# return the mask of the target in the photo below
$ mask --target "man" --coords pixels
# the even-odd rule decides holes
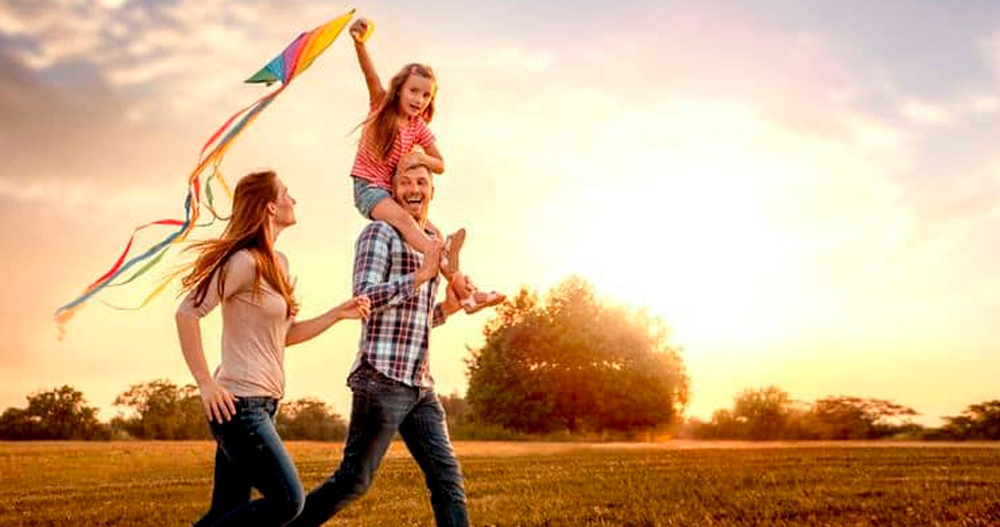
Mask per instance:
[[[372,313],[363,326],[358,354],[348,380],[353,396],[349,430],[342,463],[336,472],[308,495],[303,512],[290,526],[318,526],[366,492],[383,457],[397,430],[424,473],[438,526],[468,526],[468,515],[461,471],[448,437],[444,412],[433,388],[428,357],[430,328],[441,324],[461,307],[455,292],[449,286],[445,302],[434,304],[438,284],[439,260],[426,259],[406,245],[400,234],[386,222],[376,221],[367,225],[357,241],[354,268],[354,293],[370,298]],[[393,176],[393,197],[426,231],[429,204],[434,194],[433,179],[427,167],[418,165]]]

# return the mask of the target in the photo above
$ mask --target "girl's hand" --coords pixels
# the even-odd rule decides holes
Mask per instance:
[[[426,155],[420,150],[415,149],[400,158],[398,165],[401,172],[405,172],[416,166],[427,164],[425,160]]]
[[[349,32],[356,42],[363,43],[367,40],[374,28],[374,24],[367,19],[363,18],[359,18],[349,27]]]
[[[199,391],[205,412],[209,420],[222,424],[236,415],[235,398],[228,390],[217,384],[214,379],[210,379],[203,384],[199,385]]]
[[[370,314],[370,299],[366,296],[362,295],[353,298],[336,307],[341,319],[366,319]]]

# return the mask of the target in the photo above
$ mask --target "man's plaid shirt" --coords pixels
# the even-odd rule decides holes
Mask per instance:
[[[433,381],[429,369],[429,339],[430,329],[443,323],[445,318],[441,306],[434,303],[440,277],[435,277],[414,291],[415,272],[423,262],[423,256],[408,246],[397,231],[386,222],[376,221],[366,226],[357,240],[353,276],[353,295],[367,295],[371,302],[371,314],[362,327],[359,352],[352,371],[363,363],[368,363],[389,378],[417,387],[433,387]]]

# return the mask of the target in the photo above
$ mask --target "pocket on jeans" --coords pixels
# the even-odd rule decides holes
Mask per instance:
[[[372,367],[366,363],[363,363],[352,372],[350,374],[347,381],[348,387],[354,390],[367,386],[370,375],[369,369]]]
[[[257,411],[241,411],[231,420],[214,429],[217,442],[231,459],[237,459],[248,455],[252,455],[267,446],[267,440],[263,433],[263,428],[270,424],[269,416],[265,412]]]
[[[237,399],[236,406],[236,413],[227,421],[220,423],[214,421],[210,421],[213,433],[216,437],[223,434],[245,434],[256,429],[259,420],[263,418],[267,415],[266,411],[260,408],[256,408],[243,404]]]

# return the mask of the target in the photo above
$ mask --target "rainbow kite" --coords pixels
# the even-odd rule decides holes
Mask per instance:
[[[105,288],[125,285],[155,266],[172,246],[185,240],[193,228],[211,224],[196,224],[201,212],[201,177],[206,168],[213,167],[205,182],[206,207],[212,216],[212,223],[217,219],[225,221],[215,210],[211,182],[215,180],[231,199],[233,194],[218,168],[223,158],[235,138],[288,86],[290,82],[309,67],[318,56],[330,46],[351,19],[356,10],[352,9],[339,17],[308,32],[302,33],[280,54],[245,82],[250,83],[263,83],[268,86],[275,82],[282,83],[279,87],[231,116],[208,140],[201,149],[198,164],[188,178],[188,189],[184,204],[184,219],[164,219],[143,224],[135,228],[124,250],[110,269],[90,285],[76,298],[57,309],[54,316],[61,336],[66,323],[92,297]],[[177,227],[177,229],[139,255],[128,258],[136,235],[140,231],[155,225]],[[166,287],[176,274],[172,274],[159,284],[136,309],[143,307]],[[118,283],[112,283],[131,268],[142,262],[146,262],[128,278]]]

